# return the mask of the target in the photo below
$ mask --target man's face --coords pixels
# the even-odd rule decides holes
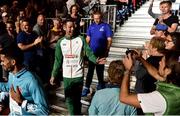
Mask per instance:
[[[23,11],[19,11],[19,14],[20,18],[26,17],[25,16],[25,12]]]
[[[160,5],[160,10],[162,14],[166,14],[170,12],[171,8],[171,6],[169,4],[165,3]]]
[[[22,22],[22,28],[24,32],[29,32],[30,28],[29,23],[27,22]]]
[[[74,32],[74,28],[75,24],[72,22],[67,22],[65,26],[66,35],[70,36],[71,37],[72,37]]]
[[[42,15],[38,17],[37,21],[38,25],[43,26],[45,21],[44,15],[43,17]]]
[[[96,24],[99,24],[101,21],[101,15],[99,14],[95,14],[94,16],[93,14],[93,19]]]
[[[14,69],[14,67],[13,60],[8,59],[10,58],[4,57],[6,56],[1,54],[0,56],[1,62],[1,64],[4,70],[7,71],[13,71]]]
[[[7,16],[3,16],[2,18],[4,23],[6,23],[8,21],[9,17]]]
[[[8,32],[12,32],[13,30],[13,25],[9,23],[7,23],[6,26],[6,28]]]

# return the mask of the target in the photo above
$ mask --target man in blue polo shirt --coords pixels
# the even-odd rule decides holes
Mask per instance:
[[[93,13],[93,17],[94,23],[92,23],[89,27],[87,31],[87,35],[86,40],[93,52],[94,52],[95,56],[100,58],[104,57],[108,57],[109,50],[112,42],[112,30],[109,24],[102,22],[102,16],[101,12],[97,11],[98,12]],[[89,90],[92,80],[95,67],[96,67],[96,71],[99,83],[98,81],[98,84],[97,89],[101,89],[104,88],[104,65],[95,64],[89,60],[88,71],[86,79],[85,87],[82,93],[82,96],[88,96],[86,95],[90,92]]]

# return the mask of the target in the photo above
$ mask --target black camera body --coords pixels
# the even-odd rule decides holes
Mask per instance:
[[[125,52],[128,57],[129,52],[131,55],[131,57],[136,54],[137,54],[134,50],[127,48],[126,52]]]

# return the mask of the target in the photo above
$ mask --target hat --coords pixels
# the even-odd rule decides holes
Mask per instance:
[[[166,31],[168,28],[168,26],[164,24],[157,24],[156,26],[156,30],[161,31]]]
[[[8,15],[7,12],[3,12],[2,15],[2,17],[4,17]]]

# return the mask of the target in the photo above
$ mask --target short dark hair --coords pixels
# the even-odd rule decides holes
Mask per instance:
[[[94,13],[93,11],[93,16],[96,15],[100,15],[101,19],[103,16],[103,15],[101,11],[95,11]]]
[[[17,48],[19,47],[15,44],[12,44],[12,45],[8,47],[3,49],[0,53],[0,54],[4,54],[5,56],[6,57],[10,59],[14,59],[18,65],[22,65],[24,60],[23,52],[19,49],[21,48]]]
[[[160,5],[165,4],[169,4],[167,5],[172,6],[172,2],[169,0],[164,0],[160,2]]]
[[[72,8],[75,7],[77,8],[77,11],[79,11],[79,5],[77,4],[75,4],[71,6],[70,9],[70,13],[72,13]]]

